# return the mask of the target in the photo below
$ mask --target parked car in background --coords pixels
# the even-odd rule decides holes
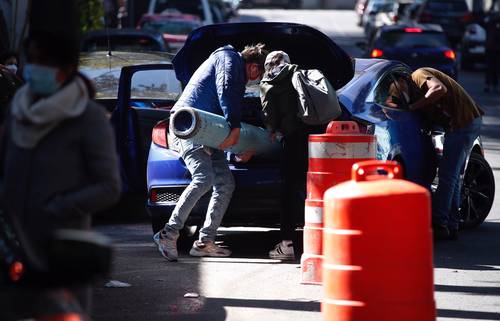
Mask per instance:
[[[376,33],[377,29],[385,25],[389,25],[394,23],[393,14],[396,3],[392,1],[387,2],[372,2],[375,6],[368,6],[367,10],[369,10],[368,15],[365,19],[364,24],[364,32],[367,39],[371,40]]]
[[[478,23],[473,23],[466,26],[465,33],[462,41],[461,48],[461,55],[460,60],[461,68],[466,69],[472,68],[475,62],[480,62],[484,61],[485,55],[485,50],[486,32],[484,28]]]
[[[160,52],[169,51],[169,47],[165,43],[161,34],[143,30],[129,29],[104,29],[87,32],[82,40],[81,47],[81,51],[85,52],[98,51],[142,51],[147,52],[156,51]]]
[[[301,0],[241,0],[239,5],[243,8],[266,7],[280,7],[286,9],[293,9],[300,8],[301,6]]]
[[[402,24],[386,26],[379,29],[374,37],[372,42],[368,44],[365,49],[365,57],[380,58],[398,60],[405,63],[413,70],[423,67],[431,67],[441,71],[456,79],[458,76],[458,64],[455,52],[449,43],[442,29],[439,25],[424,24],[414,24],[410,25]]]
[[[183,46],[189,33],[202,25],[201,21],[198,16],[185,14],[158,14],[150,15],[146,14],[141,17],[138,24],[138,29],[140,29],[162,34],[164,40],[171,49],[176,52]]]
[[[379,59],[352,59],[328,37],[317,30],[304,25],[288,23],[241,23],[204,26],[191,33],[186,43],[173,60],[176,75],[182,84],[186,84],[195,70],[216,48],[229,43],[241,50],[245,44],[261,42],[268,44],[270,50],[285,50],[301,68],[322,70],[337,92],[342,109],[340,120],[355,120],[364,132],[376,135],[377,141],[376,158],[383,160],[395,160],[402,164],[405,178],[409,180],[430,188],[436,173],[437,155],[431,132],[427,123],[420,113],[409,111],[403,103],[396,108],[387,105],[390,88],[396,86],[398,77],[409,78],[412,71],[408,66],[398,61]],[[279,166],[279,155],[272,157],[255,156],[248,163],[242,164],[233,161],[233,157],[229,155],[231,170],[236,180],[236,189],[222,224],[226,226],[276,226],[279,222],[279,188],[281,181]],[[168,219],[181,193],[191,180],[190,175],[179,154],[169,148],[168,129],[168,118],[158,114],[157,124],[153,129],[147,167],[147,178],[148,194],[147,207],[152,219],[153,231],[158,231]],[[493,173],[484,159],[481,145],[478,141],[472,150],[466,173],[468,189],[463,189],[464,199],[462,214],[462,225],[467,226],[478,225],[485,219],[491,208],[495,189],[477,190],[492,183]],[[248,86],[243,103],[243,121],[257,126],[262,125],[261,107],[258,89]],[[187,225],[202,224],[208,199],[204,198],[191,212]],[[134,78],[134,73],[144,71],[141,66],[124,68],[123,77]],[[151,100],[140,101],[153,107],[159,104],[170,104],[174,102]],[[136,101],[130,98],[117,108],[127,108]],[[478,170],[477,176],[469,174],[469,167],[478,165],[471,170]],[[316,53],[313,60],[310,55],[311,51]],[[124,78],[122,83],[130,82]],[[127,87],[120,92],[126,93]],[[400,92],[395,95],[403,96]]]
[[[148,13],[151,14],[178,13],[194,15],[198,16],[204,25],[209,24],[226,22],[228,18],[227,7],[222,2],[222,0],[150,0],[149,4]]]
[[[371,36],[371,32],[375,25],[375,20],[378,13],[383,11],[387,12],[392,10],[394,6],[394,0],[369,0],[367,4],[366,8],[363,14],[361,24],[364,29],[365,34],[368,38]]]
[[[415,22],[424,23],[439,24],[443,29],[453,48],[456,48],[463,39],[467,25],[472,22],[472,15],[467,4],[466,0],[424,0],[418,10],[415,17]]]

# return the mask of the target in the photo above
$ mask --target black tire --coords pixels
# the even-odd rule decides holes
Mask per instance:
[[[461,228],[473,228],[479,226],[487,217],[492,207],[495,193],[495,181],[492,169],[488,163],[482,155],[473,152],[470,156],[466,171],[462,182],[461,197],[462,199],[460,211]]]

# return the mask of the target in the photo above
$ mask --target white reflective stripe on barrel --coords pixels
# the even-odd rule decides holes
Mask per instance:
[[[322,158],[345,159],[365,159],[375,158],[376,154],[376,146],[374,142],[352,142],[348,143],[332,142],[309,142],[309,158]]]
[[[323,223],[323,208],[321,207],[317,207],[305,206],[305,215],[304,219],[306,223],[316,223],[318,224]]]

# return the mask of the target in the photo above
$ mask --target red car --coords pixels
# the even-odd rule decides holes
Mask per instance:
[[[176,13],[170,13],[166,14],[147,14],[142,16],[138,24],[138,29],[144,29],[156,32],[162,34],[164,40],[170,48],[176,52],[183,46],[189,33],[202,25],[202,23],[198,16],[188,14]]]

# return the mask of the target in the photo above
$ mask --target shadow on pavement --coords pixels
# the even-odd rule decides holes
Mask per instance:
[[[266,300],[248,299],[216,298],[210,298],[206,300],[208,305],[213,304],[216,306],[233,307],[256,308],[283,310],[305,311],[320,312],[320,302],[312,301],[300,302],[296,301],[276,300]]]
[[[143,224],[139,225],[122,225],[102,226],[97,229],[112,239],[115,249],[113,265],[114,268],[109,279],[94,286],[92,320],[97,321],[129,321],[146,320],[150,321],[179,320],[208,320],[221,321],[226,319],[226,312],[223,306],[216,306],[217,302],[208,302],[202,297],[189,298],[184,296],[188,293],[200,293],[200,278],[199,265],[185,259],[181,251],[180,262],[167,262],[152,243],[150,226]],[[109,280],[114,280],[122,282],[129,286],[119,287],[106,285]]]
[[[436,268],[444,268],[468,270],[500,270],[500,256],[497,254],[500,253],[500,240],[497,235],[500,235],[500,222],[487,221],[477,228],[469,230],[461,231],[460,237],[458,241],[446,241],[436,242],[434,248],[434,264]]]
[[[441,309],[437,309],[437,316],[441,318],[453,318],[460,319],[483,320],[500,320],[500,313],[491,312],[469,311],[459,310]]]
[[[500,289],[499,287],[469,286],[463,286],[445,285],[441,285],[437,284],[439,285],[435,285],[435,291],[440,292],[448,292],[467,293],[481,295],[500,295]]]

